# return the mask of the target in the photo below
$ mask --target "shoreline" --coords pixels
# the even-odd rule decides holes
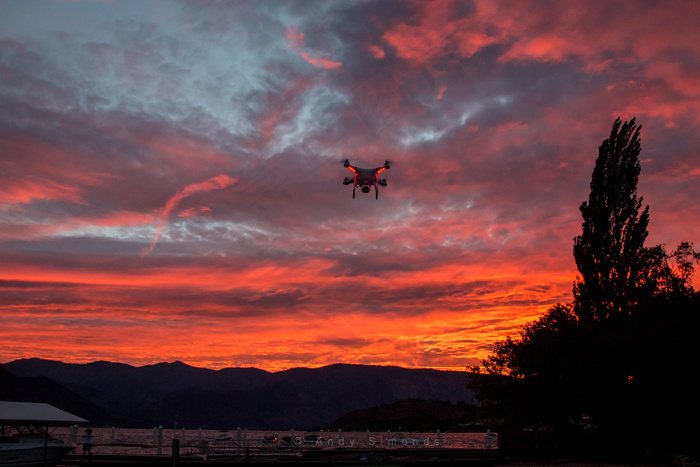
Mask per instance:
[[[699,465],[698,460],[689,456],[677,456],[672,460],[661,461],[651,459],[625,460],[594,456],[571,455],[551,456],[526,455],[509,457],[493,450],[465,449],[432,449],[400,451],[389,449],[374,449],[370,451],[363,449],[304,450],[283,452],[250,450],[247,457],[244,452],[209,457],[202,455],[193,456],[147,455],[134,456],[114,455],[94,455],[91,460],[83,460],[78,454],[68,455],[56,467],[232,467],[247,463],[260,466],[278,465],[292,465],[300,467],[331,466],[348,466],[372,464],[386,466],[423,467],[460,465],[498,467],[531,467],[540,466],[589,467],[593,466],[608,467],[675,465],[688,466]]]

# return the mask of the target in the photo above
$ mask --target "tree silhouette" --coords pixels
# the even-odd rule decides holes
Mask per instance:
[[[640,292],[647,289],[639,287],[645,276],[644,247],[649,219],[648,205],[640,215],[642,199],[637,197],[637,182],[641,170],[638,157],[641,150],[639,135],[641,127],[636,126],[634,119],[623,124],[619,118],[613,124],[610,136],[599,148],[599,153],[592,176],[591,189],[588,202],[583,202],[580,208],[583,219],[583,233],[574,239],[574,257],[580,274],[574,286],[575,311],[579,318],[585,321],[600,321],[608,318],[627,315],[630,307],[640,299]]]
[[[649,219],[648,206],[641,212],[642,198],[637,196],[637,184],[640,172],[640,126],[616,119],[610,137],[601,144],[592,177],[590,198],[581,205],[582,234],[574,239],[574,257],[580,274],[574,285],[574,303],[555,305],[536,321],[526,325],[517,339],[509,337],[495,344],[495,351],[479,366],[470,368],[472,376],[469,386],[484,406],[511,428],[544,429],[564,433],[566,439],[595,440],[595,446],[608,452],[646,452],[650,446],[661,452],[677,449],[692,449],[700,435],[700,428],[691,414],[700,413],[700,399],[696,394],[695,373],[689,370],[700,358],[700,295],[692,288],[692,276],[700,257],[691,243],[682,242],[673,253],[667,253],[663,246],[644,247]]]

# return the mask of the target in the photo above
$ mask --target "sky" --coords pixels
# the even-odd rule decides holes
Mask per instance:
[[[641,124],[641,174],[637,192],[650,207],[649,245],[664,244],[670,251],[683,240],[700,246],[700,2],[691,0],[631,1],[368,0],[364,1],[115,1],[2,0],[0,18],[0,362],[36,357],[79,363],[106,360],[139,366],[177,360],[203,368],[256,367],[270,371],[342,363],[462,370],[488,356],[498,341],[517,334],[554,304],[571,301],[577,272],[572,252],[574,237],[581,233],[580,204],[587,199],[598,149],[617,117]],[[370,168],[392,162],[377,198],[343,185],[346,157],[353,165]]]

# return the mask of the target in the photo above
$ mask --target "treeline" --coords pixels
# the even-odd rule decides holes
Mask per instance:
[[[554,432],[566,447],[585,451],[626,455],[653,455],[661,459],[674,453],[698,451],[700,430],[697,418],[700,412],[696,371],[700,355],[700,296],[692,287],[694,265],[700,260],[691,243],[684,242],[670,252],[662,245],[644,246],[648,234],[649,206],[642,208],[642,198],[637,196],[637,185],[640,172],[640,125],[616,119],[609,138],[602,143],[592,176],[590,197],[580,207],[583,220],[581,234],[574,239],[573,253],[579,273],[574,283],[574,302],[555,305],[539,319],[525,326],[519,337],[497,342],[493,353],[478,366],[470,368],[474,375],[469,386],[494,419],[502,423],[501,430]]]

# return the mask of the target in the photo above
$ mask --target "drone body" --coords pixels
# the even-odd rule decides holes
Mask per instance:
[[[363,193],[369,193],[373,185],[375,189],[375,199],[378,199],[378,185],[387,186],[387,183],[385,179],[379,179],[377,175],[391,167],[388,161],[381,167],[370,169],[361,168],[350,165],[349,161],[345,159],[344,166],[355,174],[354,178],[346,177],[343,182],[344,185],[353,184],[353,200],[355,197],[355,188],[359,186]]]

